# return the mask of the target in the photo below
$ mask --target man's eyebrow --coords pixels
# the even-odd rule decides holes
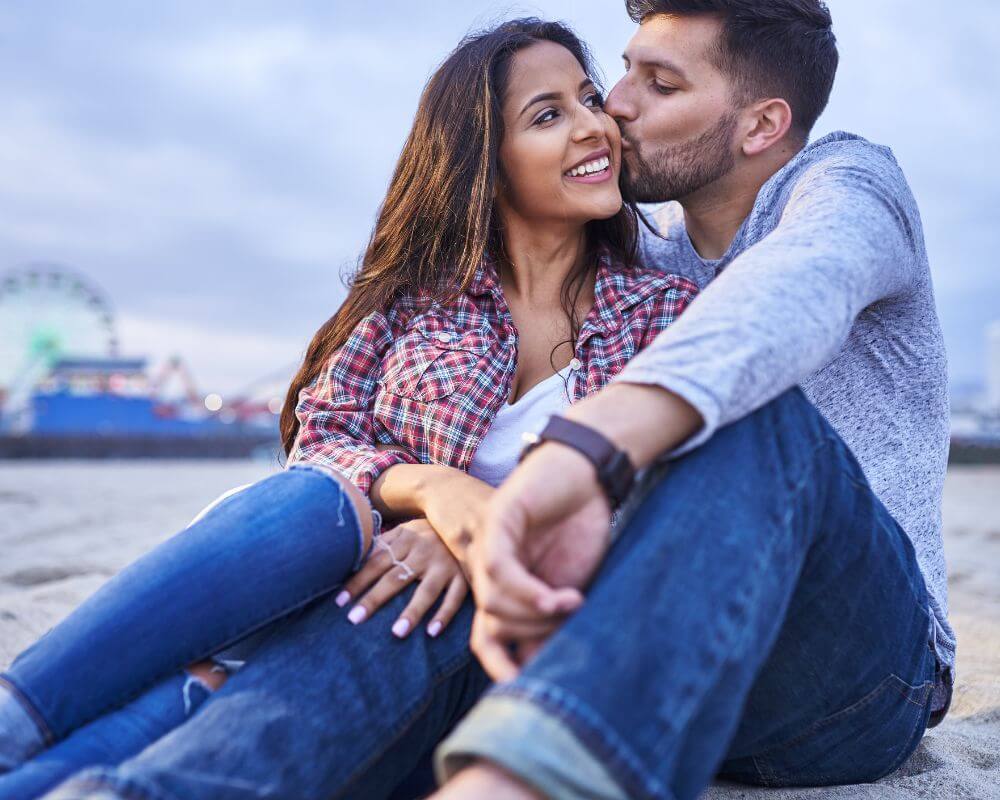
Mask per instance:
[[[558,99],[563,95],[559,92],[548,92],[537,95],[528,101],[519,113],[519,117],[525,113],[531,106],[539,102]],[[587,77],[579,84],[578,91],[582,91],[587,86],[593,84],[593,80]]]
[[[655,59],[639,58],[638,64],[645,67],[661,68],[670,71],[674,73],[683,80],[687,81],[687,76],[681,68],[667,59]],[[623,53],[621,58],[627,62],[631,61],[627,53]]]

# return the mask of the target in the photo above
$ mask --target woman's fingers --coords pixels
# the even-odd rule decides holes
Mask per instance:
[[[402,542],[398,540],[397,527],[383,533],[376,541],[375,549],[359,570],[345,583],[335,599],[336,604],[342,607],[353,598],[357,598],[394,566],[394,556],[401,561],[407,554],[407,546]]]
[[[462,605],[468,593],[468,583],[460,573],[451,579],[441,604],[427,628],[429,636],[436,637],[449,624]]]
[[[393,634],[399,638],[405,638],[433,605],[440,596],[447,582],[446,577],[439,572],[432,571],[422,579],[406,607],[392,627]]]
[[[335,601],[337,605],[342,607],[353,598],[357,597],[366,591],[394,565],[387,552],[379,550],[372,554],[358,571],[345,582]]]
[[[354,624],[358,624],[371,617],[373,613],[405,588],[418,576],[404,564],[393,568],[383,574],[369,591],[363,595],[348,614],[348,619]]]

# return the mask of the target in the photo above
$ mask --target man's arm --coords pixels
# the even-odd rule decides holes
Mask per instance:
[[[738,257],[677,321],[624,369],[610,386],[572,407],[566,415],[596,428],[629,453],[637,467],[644,467],[665,451],[693,448],[709,438],[719,426],[739,419],[824,366],[842,347],[858,314],[871,303],[907,292],[918,277],[917,253],[922,246],[918,215],[904,179],[889,157],[875,169],[840,162],[819,165],[799,181],[786,207],[781,224],[764,240]],[[528,655],[546,635],[529,629],[526,620],[570,612],[583,598],[571,588],[583,589],[601,562],[609,542],[607,508],[591,464],[577,452],[558,443],[544,443],[510,474],[492,499],[485,537],[476,546],[473,573],[478,607],[471,644],[488,672],[500,681],[518,672],[520,660],[509,653],[512,644]]]
[[[859,313],[877,301],[907,292],[919,277],[918,253],[922,246],[919,216],[907,183],[891,156],[867,144],[851,154],[833,156],[812,166],[798,180],[785,207],[779,226],[769,235],[737,257],[676,322],[625,367],[613,383],[654,385],[684,400],[705,422],[681,450],[688,450],[706,441],[719,427],[742,418],[823,367],[840,351]],[[642,445],[642,433],[616,440],[627,449]],[[657,441],[669,450],[678,444],[665,435]],[[645,435],[658,434],[651,426]]]

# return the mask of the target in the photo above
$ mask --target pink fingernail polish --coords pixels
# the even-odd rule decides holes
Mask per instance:
[[[392,627],[393,634],[401,638],[410,630],[410,621],[404,618],[396,621]]]
[[[338,607],[343,607],[351,598],[350,594],[347,590],[343,590],[335,597],[335,602]]]
[[[431,637],[435,637],[439,634],[443,627],[442,623],[438,620],[434,620],[428,627],[428,633]]]
[[[367,611],[365,607],[361,606],[356,606],[348,613],[348,618],[351,623],[356,625],[363,621],[367,615]]]

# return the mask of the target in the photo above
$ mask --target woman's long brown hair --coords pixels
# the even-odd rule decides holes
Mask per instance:
[[[375,311],[386,312],[404,295],[420,295],[432,302],[445,302],[466,291],[486,254],[502,263],[505,254],[493,203],[501,178],[499,150],[504,133],[502,107],[514,54],[538,41],[550,41],[569,49],[589,77],[597,81],[590,53],[576,35],[564,24],[527,18],[506,22],[490,30],[467,36],[429,79],[421,97],[413,125],[402,151],[368,245],[343,305],[313,336],[303,362],[290,385],[280,417],[280,434],[286,455],[291,452],[299,426],[295,413],[299,392],[317,379],[325,363],[364,318]],[[634,260],[637,237],[637,212],[628,202],[616,216],[587,224],[587,249],[595,254],[602,247],[626,266]],[[591,263],[569,275],[562,294],[574,341],[579,327],[575,307]]]

